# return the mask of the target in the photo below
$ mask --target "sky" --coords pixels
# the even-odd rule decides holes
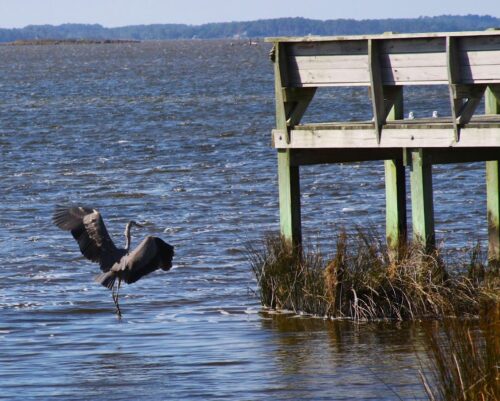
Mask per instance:
[[[350,0],[344,1],[324,0],[108,0],[0,0],[0,28],[22,27],[32,24],[48,24],[57,25],[65,23],[97,23],[107,27],[160,23],[179,23],[196,25],[211,22],[243,21],[284,17],[301,17],[324,20],[342,18],[365,19],[392,18],[412,18],[422,16],[433,16],[446,14],[459,15],[474,14],[500,17],[500,0],[414,0],[410,1],[398,0]]]

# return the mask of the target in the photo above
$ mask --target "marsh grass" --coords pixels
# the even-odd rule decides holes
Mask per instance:
[[[250,263],[257,279],[261,301],[264,306],[278,310],[286,310],[333,318],[350,318],[356,320],[387,319],[403,320],[425,318],[440,318],[446,316],[460,316],[477,315],[483,303],[496,302],[499,289],[498,270],[487,269],[479,247],[475,247],[470,254],[470,260],[461,266],[445,266],[438,249],[429,255],[417,246],[409,246],[401,250],[397,262],[392,261],[387,248],[372,232],[365,233],[358,230],[355,236],[340,232],[333,257],[327,259],[316,248],[308,249],[296,246],[278,236],[267,236],[261,249],[249,249]]]
[[[496,401],[500,399],[500,324],[499,303],[495,305],[489,304],[493,309],[487,310],[479,325],[469,320],[447,319],[441,324],[426,328],[426,336],[428,344],[429,363],[425,373],[421,370],[420,375],[429,400],[452,401]]]
[[[391,319],[403,320],[433,318],[440,320],[424,324],[428,356],[425,367],[421,366],[420,375],[426,393],[430,401],[491,401],[500,399],[500,278],[498,266],[488,266],[479,244],[469,250],[466,258],[447,264],[439,249],[429,254],[417,246],[410,246],[400,250],[397,261],[393,261],[386,247],[373,232],[364,233],[359,230],[353,235],[339,233],[332,258],[327,258],[316,248],[307,249],[295,246],[278,236],[266,236],[262,247],[249,249],[249,259],[257,280],[262,304],[270,308],[333,318],[349,318],[355,320]],[[479,320],[466,318],[481,316]]]

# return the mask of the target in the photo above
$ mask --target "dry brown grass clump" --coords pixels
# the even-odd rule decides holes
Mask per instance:
[[[421,372],[421,378],[430,401],[495,401],[500,400],[500,313],[498,302],[493,309],[487,311],[485,318],[480,320],[479,327],[471,321],[453,319],[444,321],[442,325],[427,328],[429,362],[428,373]]]
[[[267,236],[262,250],[250,250],[250,261],[258,282],[261,300],[264,306],[280,310],[289,310],[327,317],[343,317],[361,320],[386,318],[402,320],[432,317],[477,315],[482,302],[498,302],[499,286],[498,271],[488,270],[480,260],[480,254],[476,248],[467,266],[454,267],[453,271],[464,271],[461,275],[452,275],[448,273],[437,251],[429,255],[419,248],[412,245],[401,251],[397,262],[393,262],[385,245],[376,239],[376,235],[359,232],[350,238],[345,232],[338,236],[334,258],[326,260],[319,252],[296,246],[277,236]]]
[[[320,254],[314,252],[304,253],[301,248],[293,246],[279,237],[266,237],[265,245],[262,251],[250,250],[249,254],[252,267],[260,286],[259,290],[262,304],[275,309],[308,312],[315,309],[321,315],[328,313],[328,302],[325,298],[323,271],[324,263]]]

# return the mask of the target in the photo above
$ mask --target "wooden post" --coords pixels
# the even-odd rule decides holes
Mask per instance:
[[[299,166],[291,166],[291,150],[287,149],[278,151],[278,173],[279,195],[280,221],[280,229],[282,236],[296,244],[301,244],[301,223]],[[287,121],[292,108],[290,103],[287,104],[284,97],[287,84],[287,73],[286,56],[284,44],[280,43],[275,45],[274,52],[275,90],[276,114],[276,127],[287,133],[287,140],[289,143],[289,129]]]
[[[488,256],[489,262],[497,266],[500,266],[500,187],[499,183],[500,173],[500,165],[499,160],[486,161],[486,175],[487,197],[487,210],[489,246],[488,247]],[[488,88],[486,92],[485,103],[485,110],[487,114],[500,114],[500,91],[498,87],[496,88]]]
[[[424,247],[426,251],[431,251],[435,246],[434,218],[432,180],[432,165],[424,150],[421,148],[411,150],[411,168],[410,175],[413,231],[413,240],[416,244],[420,244]]]
[[[397,259],[402,245],[406,244],[407,235],[406,187],[405,168],[401,159],[397,160],[384,160],[385,174],[386,206],[386,237],[390,255],[393,260]],[[386,88],[385,92],[388,94],[392,104],[387,105],[390,107],[386,120],[404,119],[403,100],[403,86]]]
[[[463,103],[463,99],[456,94],[455,88],[460,79],[461,74],[459,52],[458,39],[454,37],[448,36],[446,39],[446,46],[447,64],[449,93],[451,104],[452,121],[455,135],[455,141],[459,142],[460,134],[460,125],[458,120]]]
[[[300,190],[299,167],[290,165],[290,150],[278,150],[278,168],[279,190],[280,220],[280,225],[281,233],[286,239],[290,240],[295,244],[300,244],[302,239],[301,236],[301,222],[300,199]]]
[[[379,47],[378,42],[369,38],[368,43],[369,75],[370,73],[370,92],[372,103],[374,127],[378,145],[381,139],[382,126],[385,122],[386,116],[386,112],[384,102],[384,88],[382,82],[382,76],[380,64]]]

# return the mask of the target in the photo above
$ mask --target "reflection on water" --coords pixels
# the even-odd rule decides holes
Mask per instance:
[[[422,349],[422,332],[418,325],[381,323],[357,324],[263,314],[253,291],[256,285],[246,258],[245,244],[261,239],[266,231],[277,229],[278,213],[275,151],[270,147],[270,132],[274,125],[273,76],[266,45],[248,46],[221,41],[177,41],[111,45],[0,47],[0,181],[1,185],[0,242],[0,398],[13,399],[109,400],[138,399],[225,399],[390,400],[423,398],[414,351]],[[92,282],[99,269],[81,257],[73,238],[57,229],[50,220],[55,203],[78,202],[99,208],[115,241],[122,246],[124,224],[131,219],[149,222],[144,230],[133,233],[133,247],[145,234],[159,235],[177,248],[172,272],[157,272],[121,291],[122,322],[117,321],[110,293]],[[382,163],[306,167],[302,169],[304,232],[307,238],[321,238],[328,253],[338,227],[369,222],[377,227],[383,225],[384,196]],[[466,237],[485,237],[483,164],[436,167],[436,213],[439,238],[450,238],[451,247],[463,245]],[[343,89],[341,95],[356,102],[340,102],[329,93],[320,91],[316,100],[321,118],[365,119],[366,93]],[[448,100],[431,91],[429,110],[443,109]]]
[[[277,332],[276,337],[277,346],[276,355],[280,368],[296,398],[306,399],[311,388],[315,389],[314,394],[320,399],[399,399],[418,399],[422,397],[419,380],[415,372],[420,363],[414,353],[423,349],[423,333],[419,325],[404,323],[398,324],[385,322],[367,323],[356,325],[349,321],[330,321],[290,316],[273,315],[269,318],[263,320],[263,326]]]

